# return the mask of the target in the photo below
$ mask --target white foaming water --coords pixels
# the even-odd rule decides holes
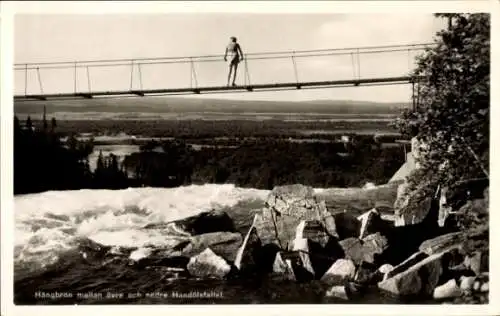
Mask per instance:
[[[238,188],[233,185],[206,184],[185,186],[176,188],[137,188],[121,190],[100,190],[54,191],[18,196],[14,197],[15,219],[15,251],[14,258],[16,263],[31,263],[43,266],[56,261],[60,253],[72,249],[77,246],[76,239],[83,237],[105,245],[133,247],[168,247],[176,242],[174,237],[166,235],[160,230],[142,228],[147,224],[168,222],[195,215],[205,211],[233,206],[242,201],[249,200],[265,200],[270,191]]]

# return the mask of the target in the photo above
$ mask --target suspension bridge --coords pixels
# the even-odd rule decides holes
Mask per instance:
[[[252,92],[359,86],[374,86],[400,84],[411,84],[413,99],[420,78],[411,76],[411,71],[415,66],[415,57],[434,44],[427,43],[399,45],[272,52],[244,54],[244,59],[240,63],[238,71],[238,83],[235,87],[221,84],[226,82],[228,69],[222,55],[101,60],[47,62],[14,64],[15,90],[14,101],[47,100],[62,100],[83,98],[116,97],[142,97],[146,96]],[[383,56],[392,62],[379,62]]]

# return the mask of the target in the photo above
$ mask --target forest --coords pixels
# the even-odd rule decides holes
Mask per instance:
[[[257,128],[253,134],[249,124],[241,128],[217,129],[217,123],[201,121],[166,124],[172,131],[167,135],[173,139],[158,141],[151,141],[142,145],[140,151],[126,156],[121,163],[115,155],[99,155],[96,170],[90,171],[88,157],[94,150],[94,139],[82,141],[77,139],[75,132],[60,127],[60,123],[53,119],[48,123],[45,119],[33,123],[30,118],[21,123],[16,116],[14,123],[14,194],[22,194],[54,190],[71,190],[87,188],[100,189],[118,189],[130,187],[172,187],[192,184],[215,183],[233,183],[237,186],[270,189],[277,185],[300,183],[316,187],[339,187],[362,186],[367,182],[386,183],[404,161],[405,155],[402,145],[386,147],[372,135],[358,135],[351,133],[352,141],[348,143],[333,142],[292,142],[285,138],[286,130],[269,130],[267,135]],[[232,146],[225,146],[215,140],[210,146],[195,149],[187,140],[203,137],[203,142],[210,145],[210,137],[223,137],[231,136],[226,141]],[[237,125],[234,121],[220,126]],[[143,121],[141,129],[150,125]],[[254,137],[248,140],[240,136]]]

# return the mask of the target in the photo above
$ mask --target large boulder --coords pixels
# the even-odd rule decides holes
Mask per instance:
[[[157,223],[149,224],[144,227],[146,229],[152,229],[163,230],[166,234],[174,236],[188,236],[197,235],[214,232],[236,232],[233,221],[226,212],[219,210],[212,210],[214,211],[205,212],[192,216],[166,223]]]
[[[366,237],[362,240],[355,238],[350,238],[343,240],[339,242],[340,246],[343,248],[346,258],[351,259],[354,263],[359,264],[363,261],[369,263],[376,263],[378,257],[382,256],[384,252],[388,247],[388,242],[386,238],[379,233],[375,233],[377,234],[372,234]]]
[[[216,255],[210,248],[206,248],[203,252],[191,258],[187,265],[187,269],[192,276],[200,278],[210,278],[223,279],[231,270],[230,265],[222,258]]]
[[[443,273],[443,257],[445,252],[428,256],[422,253],[418,253],[411,257],[388,273],[386,279],[378,283],[378,288],[397,296],[418,296],[422,295],[429,296],[433,294],[434,290],[438,284]]]
[[[432,197],[422,191],[427,187],[423,184],[414,190],[410,190],[408,183],[404,182],[398,187],[396,200],[394,203],[394,212],[395,218],[394,222],[395,226],[401,226],[412,225],[420,223],[425,219],[431,207]],[[424,199],[420,197],[424,195]]]
[[[272,276],[275,278],[287,280],[294,280],[300,282],[306,282],[312,280],[314,276],[314,274],[310,272],[306,266],[308,264],[304,260],[304,256],[302,256],[300,251],[293,251],[287,252],[281,251],[276,254],[275,260],[273,264]]]
[[[283,256],[283,252],[278,252],[276,255],[273,265],[272,273],[274,277],[280,278],[284,280],[291,280],[295,281],[296,279],[295,274],[293,270],[291,259]]]
[[[353,214],[349,212],[340,212],[342,213],[337,213],[333,215],[335,223],[337,234],[339,239],[341,240],[352,237],[358,237],[362,226],[362,222]]]
[[[197,235],[210,233],[215,232],[236,232],[235,227],[233,221],[226,212],[218,210],[214,210],[209,212],[203,212],[195,216],[189,217],[179,220],[175,221],[176,225],[181,229],[186,232],[192,235]]]
[[[313,188],[300,185],[285,186],[275,187],[270,194],[266,202],[266,206],[258,216],[255,222],[255,226],[259,237],[264,244],[270,243],[274,243],[286,250],[290,250],[292,240],[294,239],[297,225],[303,220],[315,220],[321,222],[329,235],[333,236],[337,236],[334,220],[332,216],[327,210],[324,202],[317,201],[313,194]]]
[[[420,251],[430,255],[438,253],[454,248],[460,247],[463,242],[463,233],[457,232],[453,232],[455,233],[450,233],[433,238],[425,241],[420,245],[419,250]]]
[[[206,249],[209,248],[216,254],[221,257],[230,262],[234,262],[237,256],[238,250],[242,243],[242,237],[239,233],[219,232],[215,232],[192,236],[189,242],[181,251],[181,256],[191,257],[201,253]]]
[[[329,241],[332,237],[327,231],[322,222],[317,220],[310,220],[306,221],[304,220],[299,223],[296,229],[296,234],[295,238],[300,239],[304,238],[310,241],[318,244],[322,247],[326,247]]]
[[[386,230],[387,226],[386,221],[382,220],[381,216],[377,209],[374,208],[361,215],[357,218],[361,225],[359,234],[359,238],[362,239],[369,235],[373,233],[382,232]]]
[[[234,264],[237,269],[241,271],[249,271],[253,269],[256,269],[259,262],[259,256],[261,252],[262,248],[262,243],[258,236],[257,231],[254,225],[255,223],[255,217],[254,222],[247,233],[240,247],[237,252]]]
[[[433,298],[437,300],[445,299],[462,296],[462,292],[460,288],[455,279],[450,279],[449,281],[435,288],[433,294]]]
[[[297,242],[303,239],[307,241],[307,245],[303,245],[304,250],[307,248],[309,260],[308,260],[311,264],[316,276],[319,277],[328,269],[334,261],[344,256],[344,252],[340,246],[336,237],[329,235],[329,234],[321,221],[313,220],[311,221],[301,221],[297,227],[293,250],[299,250],[296,246]]]
[[[328,298],[338,298],[344,300],[349,300],[347,285],[335,285],[326,291],[325,296]]]
[[[327,284],[332,285],[339,285],[343,284],[347,281],[352,280],[354,277],[356,272],[356,268],[352,260],[348,259],[337,259],[327,271],[321,278],[321,281]]]
[[[300,258],[300,265],[306,270],[313,275],[315,274],[314,268],[312,266],[311,260],[309,255],[309,251],[308,240],[304,238],[296,238],[293,243],[293,246],[292,251],[294,251],[298,253],[298,257]]]

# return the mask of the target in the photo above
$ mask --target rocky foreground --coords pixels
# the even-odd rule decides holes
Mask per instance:
[[[177,221],[145,228],[166,229],[173,238],[172,248],[145,254],[143,249],[132,252],[131,257],[138,262],[162,257],[165,263],[198,279],[270,278],[276,280],[292,280],[298,283],[319,282],[328,288],[325,295],[346,300],[354,299],[373,289],[392,296],[460,303],[468,302],[483,303],[488,302],[489,278],[488,228],[484,227],[466,232],[459,230],[444,219],[454,213],[447,204],[443,203],[443,194],[431,198],[417,209],[410,209],[412,195],[404,194],[404,184],[392,186],[395,198],[393,206],[375,200],[379,188],[363,189],[373,207],[360,214],[350,209],[339,211],[338,207],[327,207],[334,200],[326,198],[328,190],[315,195],[312,188],[301,185],[277,187],[271,192],[263,209],[254,215],[251,226],[243,231],[240,224],[236,225],[226,212],[209,212]],[[477,205],[481,200],[487,209],[488,188],[461,207],[460,211]]]

